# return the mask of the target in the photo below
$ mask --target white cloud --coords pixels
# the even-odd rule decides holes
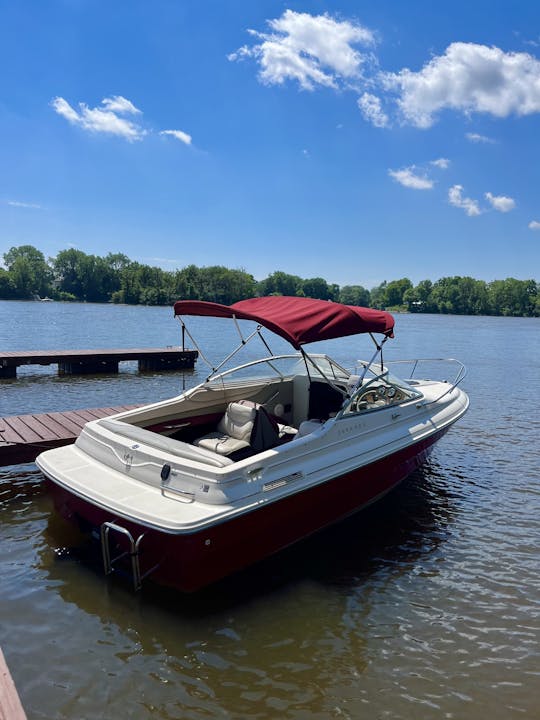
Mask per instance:
[[[415,164],[400,170],[388,170],[388,174],[395,180],[404,186],[409,188],[423,190],[433,189],[434,181],[430,178],[425,170],[420,171]],[[443,170],[449,168],[450,162],[447,158],[439,158],[429,162],[425,167],[428,165],[436,167]]]
[[[528,226],[530,230],[540,230],[540,222],[535,220],[534,220],[530,222]]]
[[[35,203],[25,202],[20,201],[8,200],[7,205],[14,207],[20,208],[31,209],[43,209],[41,205]]]
[[[142,113],[128,100],[120,96],[102,99],[101,107],[90,108],[84,103],[79,103],[79,111],[75,110],[63,97],[56,97],[50,102],[53,109],[71,123],[91,132],[117,135],[131,142],[142,139],[146,132],[138,124],[119,116],[123,114],[138,114]]]
[[[440,169],[444,170],[448,168],[450,164],[450,161],[446,158],[438,158],[438,159],[431,161],[430,164]]]
[[[76,111],[69,105],[66,100],[60,97],[56,97],[50,103],[56,112],[64,117],[69,121],[75,124],[80,122],[80,117]]]
[[[432,127],[439,113],[448,110],[467,115],[483,113],[500,118],[540,113],[540,60],[528,52],[507,52],[495,46],[462,42],[451,43],[442,54],[433,56],[418,72],[405,67],[397,72],[380,72],[373,49],[376,39],[374,32],[355,21],[339,19],[327,13],[316,15],[286,9],[281,16],[267,21],[267,31],[247,30],[253,40],[227,56],[230,61],[252,58],[258,65],[260,82],[270,85],[281,85],[289,81],[296,81],[301,89],[312,90],[319,87],[354,90],[358,92],[357,104],[365,119],[378,128],[390,127],[394,118],[389,109],[391,103],[396,105],[401,121],[421,128]],[[497,141],[478,133],[466,133],[467,140],[476,143],[493,143]]]
[[[336,20],[328,14],[314,16],[307,13],[300,13],[287,9],[280,18],[268,21],[271,32],[266,33],[250,30],[249,33],[260,42],[250,46],[246,45],[227,57],[232,61],[248,57],[255,58],[260,67],[259,76],[262,82],[268,84],[282,84],[287,80],[296,80],[303,89],[311,90],[317,85],[336,88],[344,81],[360,77],[362,73],[362,66],[368,57],[354,49],[354,44],[370,45],[374,44],[374,35],[370,30],[356,23]]]
[[[490,192],[486,192],[485,196],[488,201],[492,206],[492,207],[500,212],[506,213],[514,209],[516,204],[514,199],[504,196],[495,196]]]
[[[449,202],[454,206],[464,210],[468,216],[477,216],[482,214],[477,201],[468,198],[462,196],[463,188],[461,185],[454,185],[449,189],[448,196]]]
[[[183,143],[187,145],[191,145],[192,141],[192,136],[180,130],[164,130],[160,132],[160,135],[168,135],[174,137]]]
[[[114,96],[111,98],[106,98],[102,100],[102,104],[106,110],[123,114],[141,114],[141,111],[134,106],[129,100],[121,96]]]
[[[377,128],[388,127],[389,123],[388,115],[382,110],[380,98],[372,94],[365,92],[357,101],[359,107],[365,119],[370,122]]]
[[[414,173],[414,166],[400,170],[388,170],[388,174],[400,184],[406,187],[418,190],[427,190],[433,188],[434,182],[426,176],[421,176]]]
[[[474,143],[495,144],[496,142],[495,140],[486,136],[476,133],[466,133],[466,138],[470,141]]]
[[[421,128],[430,127],[434,122],[436,113],[446,108],[453,109],[465,113],[477,112],[490,114],[497,117],[506,117],[513,113],[519,116],[540,112],[540,61],[527,53],[506,53],[499,48],[471,43],[456,42],[449,45],[444,54],[433,58],[417,73],[406,68],[397,73],[387,73],[381,77],[386,87],[399,93],[398,104],[405,120]]]
[[[523,44],[535,47],[539,47],[540,45],[540,36],[536,39],[532,39],[528,40],[528,39],[523,40]]]

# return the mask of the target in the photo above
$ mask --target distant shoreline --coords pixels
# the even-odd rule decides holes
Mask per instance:
[[[539,316],[523,315],[500,315],[481,313],[465,313],[439,312],[432,310],[428,312],[420,311],[411,311],[407,309],[375,308],[384,310],[394,315],[426,315],[456,317],[474,317],[497,318],[504,317],[518,319],[522,318],[531,319],[539,319]],[[110,301],[101,302],[99,301],[73,300],[60,300],[50,299],[46,302],[52,302],[67,305],[96,305],[126,307],[155,308],[172,308],[174,304],[152,304],[130,303],[114,303]],[[26,298],[27,299],[13,298],[0,298],[0,302],[42,303],[43,299],[38,300]]]
[[[202,266],[190,265],[170,271],[133,261],[122,253],[109,253],[104,257],[89,255],[73,248],[61,251],[53,258],[46,259],[41,251],[29,244],[11,248],[3,254],[4,268],[0,267],[0,298],[12,300],[38,299],[46,302],[54,300],[137,305],[170,306],[179,299],[206,301],[228,306],[248,298],[274,295],[304,297],[394,312],[535,317],[540,315],[540,284],[534,279],[519,280],[510,277],[489,282],[466,276],[443,277],[435,281],[424,279],[415,285],[406,277],[381,283],[370,290],[359,284],[340,286],[321,277],[305,278],[278,270],[259,281],[243,269],[233,269],[223,266]]]

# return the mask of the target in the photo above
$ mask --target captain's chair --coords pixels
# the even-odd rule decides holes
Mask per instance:
[[[194,441],[194,445],[227,456],[249,447],[257,413],[256,405],[239,402],[233,402],[228,405],[225,413],[219,422],[216,431],[209,433]]]
[[[279,426],[276,420],[269,415],[263,406],[249,400],[241,400],[229,404],[224,415],[218,424],[216,431],[209,433],[193,442],[197,446],[238,460],[251,454],[260,452],[274,447],[287,439],[287,432],[296,430],[283,426]]]

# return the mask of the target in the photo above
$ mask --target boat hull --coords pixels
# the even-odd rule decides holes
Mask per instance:
[[[84,529],[99,529],[106,522],[116,522],[136,539],[144,533],[139,549],[140,575],[148,574],[152,581],[179,589],[184,592],[193,592],[246,567],[314,533],[347,517],[382,497],[420,466],[426,459],[434,444],[449,428],[445,428],[424,439],[382,459],[298,492],[289,495],[203,529],[179,533],[161,531],[122,519],[70,492],[52,481],[52,492],[56,508],[63,517],[78,524]],[[124,534],[114,533],[121,549],[128,551]]]

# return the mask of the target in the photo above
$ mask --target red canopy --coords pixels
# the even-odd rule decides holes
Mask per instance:
[[[309,298],[280,296],[269,296],[240,301],[230,306],[210,302],[186,300],[176,302],[174,306],[175,315],[207,316],[243,319],[254,321],[284,338],[297,350],[303,344],[369,332],[380,333],[393,338],[394,319],[388,312]]]

